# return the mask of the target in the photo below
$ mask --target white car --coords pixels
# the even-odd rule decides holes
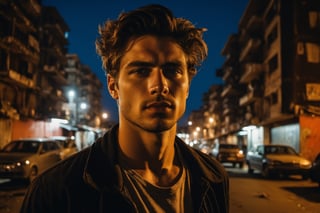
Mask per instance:
[[[309,177],[309,173],[312,163],[308,160],[299,155],[292,147],[285,145],[281,145],[270,144],[266,145],[258,145],[255,150],[251,151],[247,153],[246,161],[248,166],[248,172],[253,174],[254,170],[260,171],[263,177],[269,177],[273,175],[283,175],[287,176],[294,175],[301,175],[303,179],[307,179]]]
[[[20,139],[12,141],[4,146],[4,147],[0,152],[0,178],[17,179],[23,179],[31,181],[37,176],[41,173],[61,160],[61,156],[60,155],[61,149],[60,145],[51,139],[45,138],[27,138],[25,139]]]

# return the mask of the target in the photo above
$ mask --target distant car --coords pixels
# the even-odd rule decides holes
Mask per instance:
[[[251,151],[247,153],[246,161],[248,166],[248,173],[252,173],[256,170],[261,172],[262,176],[267,178],[267,177],[283,175],[287,176],[294,175],[301,175],[303,179],[307,179],[309,176],[309,171],[311,167],[311,162],[305,158],[301,157],[291,146],[285,145],[281,145],[269,144],[267,145],[258,145],[255,150]]]
[[[54,136],[50,138],[52,139],[59,143],[62,148],[62,149],[60,153],[61,159],[64,159],[78,152],[79,151],[76,145],[75,141],[72,137],[60,136]]]
[[[310,179],[313,181],[318,183],[320,188],[320,152],[316,157],[312,164],[312,168],[310,170]]]
[[[223,163],[232,163],[233,168],[234,167],[238,164],[240,168],[242,168],[245,162],[245,156],[243,151],[238,145],[234,144],[217,144],[216,147],[213,148],[210,154],[220,162]]]
[[[54,140],[45,138],[28,138],[24,139],[20,139],[12,141],[5,145],[0,152],[0,178],[17,179],[23,179],[31,181],[37,176],[45,170],[61,160],[60,153],[62,148]]]

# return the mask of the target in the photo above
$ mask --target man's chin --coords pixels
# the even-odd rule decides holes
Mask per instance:
[[[153,132],[162,132],[167,131],[171,129],[175,126],[176,123],[172,121],[166,121],[162,120],[160,121],[154,122],[150,122],[150,123],[145,125],[145,127],[148,131]]]

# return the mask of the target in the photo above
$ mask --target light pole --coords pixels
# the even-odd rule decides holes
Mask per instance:
[[[69,104],[71,113],[70,120],[71,125],[76,126],[77,122],[77,97],[76,97],[77,95],[75,90],[69,90],[68,92]]]

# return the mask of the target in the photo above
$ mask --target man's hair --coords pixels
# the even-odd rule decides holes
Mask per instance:
[[[196,74],[198,65],[199,67],[207,56],[208,51],[207,46],[202,37],[205,28],[196,28],[188,19],[174,17],[172,11],[161,5],[153,4],[138,8],[138,9],[128,12],[124,12],[120,14],[117,20],[107,20],[104,24],[99,26],[99,36],[96,41],[96,47],[97,53],[101,56],[102,66],[106,74],[109,74],[114,77],[118,76],[120,60],[126,50],[128,44],[131,39],[146,35],[152,35],[171,38],[182,48],[187,58],[188,71],[190,79]]]

